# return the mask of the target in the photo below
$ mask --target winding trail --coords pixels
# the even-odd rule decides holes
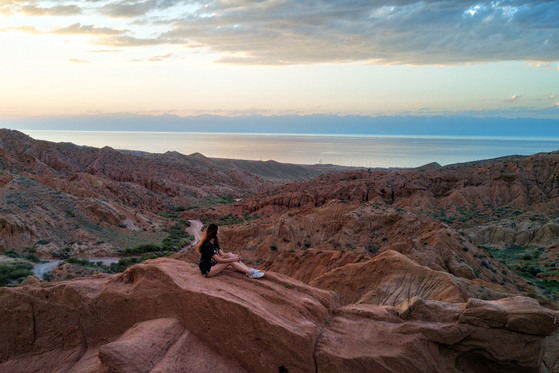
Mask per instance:
[[[186,231],[191,234],[195,237],[194,241],[188,246],[183,248],[178,252],[182,252],[184,251],[190,247],[195,246],[197,242],[201,239],[202,233],[201,228],[203,227],[203,223],[199,220],[189,220],[191,224],[190,227],[186,228]]]
[[[36,265],[33,269],[34,274],[40,279],[43,280],[43,275],[48,272],[52,271],[54,269],[58,266],[58,264],[62,262],[62,260],[56,260],[54,261],[49,261],[48,263],[44,263]]]
[[[185,251],[188,247],[195,245],[200,239],[202,234],[201,228],[203,227],[203,223],[198,220],[189,220],[191,224],[190,227],[186,228],[186,231],[194,236],[195,240],[189,246],[182,248],[179,252]],[[45,273],[49,272],[56,268],[63,260],[54,260],[47,263],[39,264],[34,266],[33,271],[38,278],[42,280]],[[122,257],[104,257],[102,258],[88,258],[86,259],[92,262],[96,262],[101,261],[104,265],[109,265],[112,263],[117,263]]]
[[[49,272],[56,268],[64,260],[54,260],[47,263],[43,263],[35,266],[33,269],[35,276],[42,280],[45,273]],[[85,258],[91,262],[97,262],[101,261],[104,265],[109,265],[112,263],[116,263],[122,258],[112,257],[107,257],[103,258]]]

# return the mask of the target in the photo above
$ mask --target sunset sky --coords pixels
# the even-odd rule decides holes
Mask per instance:
[[[134,1],[0,0],[0,120],[41,116],[78,115],[102,113],[171,114],[182,116],[203,114],[236,115],[242,114],[431,115],[464,115],[546,118],[559,119],[559,1],[545,1],[398,0],[348,1],[234,0],[204,1],[156,0]]]

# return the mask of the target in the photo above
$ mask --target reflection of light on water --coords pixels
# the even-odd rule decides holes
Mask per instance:
[[[274,160],[279,162],[301,164],[316,164],[318,159],[322,159],[322,164],[331,164],[376,167],[415,167],[436,161],[442,165],[497,157],[515,154],[524,155],[559,149],[559,139],[539,139],[428,137],[406,137],[398,136],[390,137],[327,135],[220,134],[196,133],[70,131],[56,131],[28,130],[23,132],[37,139],[58,142],[70,142],[80,145],[99,147],[109,146],[115,149],[139,150],[154,153],[164,153],[168,151],[175,151],[185,154],[200,153],[207,157],[218,158],[230,158],[252,160]]]

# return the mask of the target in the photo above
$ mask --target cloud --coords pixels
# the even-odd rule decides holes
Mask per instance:
[[[530,1],[483,2],[462,0],[422,1],[401,0],[387,1],[325,1],[309,0],[304,2],[292,0],[270,1],[229,0],[209,2],[194,15],[172,22],[173,29],[160,36],[164,38],[188,40],[191,46],[203,47],[224,54],[217,62],[233,64],[265,64],[272,65],[358,61],[387,64],[452,64],[512,60],[559,61],[559,25],[556,21],[559,14],[559,3],[555,1],[544,2]]]
[[[42,34],[42,31],[38,29],[31,25],[23,25],[25,26],[11,27],[7,27],[3,29],[0,29],[0,31],[5,32],[14,31],[26,33],[31,34]]]
[[[143,16],[152,11],[170,8],[184,2],[184,3],[193,2],[186,0],[148,0],[142,1],[124,0],[122,1],[109,3],[101,8],[98,12],[113,18],[127,18]]]
[[[522,98],[524,96],[520,95],[514,95],[509,99],[507,99],[502,102],[510,103],[513,103]]]
[[[149,0],[147,1],[138,2],[124,1],[116,2],[112,2],[104,6],[100,9],[100,13],[101,13],[110,17],[119,18],[124,18],[135,17],[144,15],[155,8],[157,4],[157,0]]]
[[[142,39],[126,35],[120,35],[118,36],[108,36],[102,37],[93,42],[94,44],[106,46],[119,47],[134,47],[149,46],[165,44],[173,44],[172,41],[161,38]]]
[[[72,3],[68,0],[56,0],[59,6],[49,7],[53,2],[34,0],[1,0],[0,13],[26,13],[37,16],[92,14],[96,19],[95,23],[113,25],[115,18],[132,18],[134,22],[127,23],[131,30],[121,30],[111,27],[81,26],[79,22],[66,28],[59,28],[53,33],[90,34],[102,36],[93,43],[112,47],[148,46],[166,44],[181,44],[189,48],[200,48],[222,54],[217,63],[260,65],[274,65],[359,62],[365,64],[389,64],[438,65],[471,64],[495,61],[533,61],[527,67],[559,69],[554,64],[559,58],[559,0],[511,0],[354,0],[348,1],[314,0],[94,0]],[[159,34],[146,34],[148,28],[159,30]]]
[[[90,51],[86,51],[86,53],[111,53],[122,52],[125,50],[88,50]]]
[[[172,55],[172,53],[168,53],[168,54],[156,56],[152,57],[148,59],[139,59],[125,60],[128,62],[160,62],[171,57]]]
[[[68,16],[77,15],[82,13],[82,9],[76,5],[73,4],[69,5],[64,5],[47,8],[44,8],[37,5],[26,5],[20,8],[20,12],[28,16]]]
[[[127,30],[121,30],[108,27],[98,27],[94,25],[82,25],[79,23],[75,23],[65,27],[59,26],[56,27],[47,33],[62,35],[119,35],[123,34],[127,32]]]
[[[78,59],[70,59],[67,61],[71,62],[76,63],[90,63],[89,61]]]

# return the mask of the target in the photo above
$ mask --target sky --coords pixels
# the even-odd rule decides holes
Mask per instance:
[[[34,117],[78,116],[117,113],[188,116],[206,114],[229,116],[257,114],[268,115],[305,115],[312,114],[382,116],[429,115],[468,115],[487,117],[559,119],[559,1],[512,0],[494,1],[448,0],[348,0],[344,1],[242,0],[195,1],[185,0],[0,0],[0,121]]]

